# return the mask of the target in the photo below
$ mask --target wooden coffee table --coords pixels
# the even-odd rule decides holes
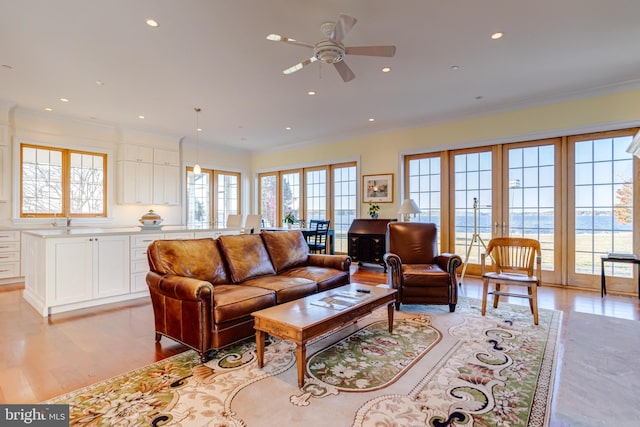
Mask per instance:
[[[254,327],[256,331],[256,345],[258,365],[262,369],[264,361],[265,334],[292,341],[296,343],[296,357],[298,381],[298,386],[303,387],[306,361],[306,343],[310,340],[352,322],[370,313],[376,308],[387,305],[388,313],[388,329],[392,333],[394,307],[397,291],[393,289],[353,283],[341,287],[311,295],[297,300],[254,312]],[[362,290],[369,292],[358,292]]]

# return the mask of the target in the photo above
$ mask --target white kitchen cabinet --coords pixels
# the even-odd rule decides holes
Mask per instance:
[[[120,154],[119,161],[129,161],[141,163],[153,163],[154,159],[154,149],[151,147],[141,146],[129,144],[121,144],[120,149]]]
[[[25,243],[30,260],[25,267],[25,286],[24,297],[44,316],[49,314],[111,302],[129,298],[130,288],[129,239],[128,235],[98,235],[75,237],[66,237],[46,239],[25,235]]]
[[[153,203],[153,163],[148,163],[125,161],[120,161],[118,164],[118,203],[123,204],[144,204],[148,205]]]
[[[14,230],[0,230],[0,284],[4,284],[20,282],[22,281],[20,264],[21,256],[20,231]]]
[[[10,191],[9,184],[11,181],[10,171],[11,173],[9,149],[9,137],[8,126],[0,125],[0,201],[4,201],[8,200]]]
[[[179,169],[178,166],[153,164],[153,204],[160,205],[178,205],[180,201]]]
[[[153,163],[157,165],[175,166],[179,166],[179,152],[172,150],[154,149],[153,154]]]

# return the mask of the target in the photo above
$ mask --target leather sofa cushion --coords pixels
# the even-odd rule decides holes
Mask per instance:
[[[249,316],[252,312],[270,307],[276,304],[276,297],[275,292],[263,288],[231,284],[214,286],[214,299],[213,314],[215,323],[218,324]]]
[[[279,276],[263,277],[254,279],[243,282],[239,287],[253,287],[262,288],[276,293],[276,303],[280,304],[307,296],[316,293],[317,289],[316,282],[308,279],[297,277]]]
[[[316,266],[300,266],[288,270],[282,273],[282,276],[304,278],[317,282],[317,291],[320,292],[337,287],[344,284],[349,283],[350,277],[348,271],[343,271],[332,268]]]
[[[450,284],[450,277],[448,273],[440,268],[437,264],[403,264],[402,268],[403,280],[403,287],[448,287]]]
[[[274,275],[275,271],[266,248],[260,234],[245,234],[243,235],[223,235],[218,238],[219,245],[226,259],[232,281],[236,284],[252,278],[268,275]]]
[[[309,252],[309,247],[303,235],[299,230],[283,231],[273,231],[263,230],[261,234],[275,268],[278,273],[286,269],[307,263]]]
[[[215,240],[210,238],[183,240],[156,240],[149,245],[147,252],[150,269],[160,274],[169,274],[203,280],[216,284],[229,282],[223,259]]]

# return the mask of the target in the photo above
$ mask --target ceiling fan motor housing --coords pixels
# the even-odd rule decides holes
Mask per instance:
[[[327,63],[337,63],[343,60],[345,54],[345,50],[342,44],[337,42],[330,39],[323,39],[315,45],[314,50],[314,56],[320,61]]]

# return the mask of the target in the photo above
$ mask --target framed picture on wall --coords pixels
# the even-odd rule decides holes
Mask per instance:
[[[389,203],[393,202],[393,174],[384,174],[380,175],[363,175],[363,185],[362,189],[363,201],[365,203],[374,202]]]

